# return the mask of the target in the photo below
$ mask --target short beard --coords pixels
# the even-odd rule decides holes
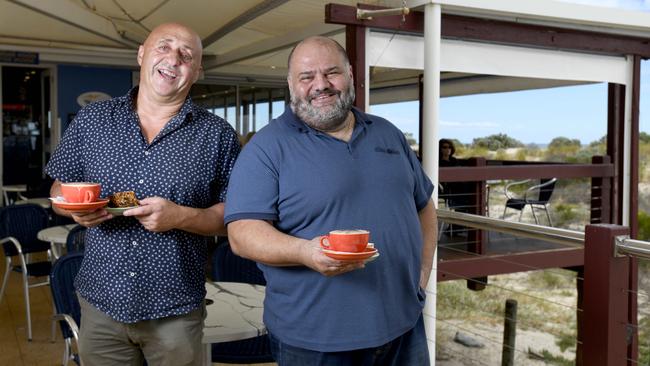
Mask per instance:
[[[341,128],[347,117],[352,107],[355,97],[354,85],[350,83],[347,91],[340,91],[328,88],[317,92],[303,99],[291,96],[291,109],[297,116],[309,126],[319,131],[328,132],[336,131]],[[332,106],[316,108],[311,105],[310,101],[322,94],[331,94],[333,93],[337,95],[336,103]]]

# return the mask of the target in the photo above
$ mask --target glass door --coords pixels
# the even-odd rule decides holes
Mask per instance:
[[[42,196],[45,184],[43,173],[43,169],[47,156],[43,147],[44,137],[49,135],[48,118],[51,105],[50,100],[50,92],[49,71],[41,68],[4,66],[2,70],[2,102],[3,172],[2,185],[26,185],[28,195]]]

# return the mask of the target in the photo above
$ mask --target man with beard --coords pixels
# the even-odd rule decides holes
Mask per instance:
[[[232,249],[239,255],[258,261],[267,281],[264,320],[269,332],[272,353],[280,365],[429,365],[429,359],[422,316],[422,311],[436,243],[436,216],[430,196],[433,188],[401,131],[384,119],[364,113],[352,107],[354,95],[352,70],[345,51],[338,43],[323,37],[314,37],[301,41],[289,55],[288,83],[291,95],[291,105],[282,115],[256,134],[243,150],[231,174],[225,217]],[[320,237],[335,229],[367,229],[380,255],[375,261],[336,260],[325,255],[320,246]]]

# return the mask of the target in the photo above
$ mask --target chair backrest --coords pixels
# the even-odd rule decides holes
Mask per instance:
[[[555,178],[550,178],[546,179],[541,179],[539,184],[543,186],[539,188],[539,196],[538,200],[544,203],[548,203],[553,193],[554,189],[557,179]]]
[[[68,253],[80,252],[84,252],[85,249],[86,227],[79,225],[70,230],[67,236],[66,241],[66,248]]]
[[[54,264],[50,276],[50,284],[52,296],[57,313],[70,315],[79,326],[81,316],[80,307],[74,286],[74,281],[80,269],[83,258],[83,253],[69,253],[59,258]],[[61,328],[64,338],[72,337],[72,334],[65,322],[60,322]]]
[[[22,205],[12,205],[4,207],[0,209],[0,238],[13,237],[19,241],[24,253],[28,253],[40,250],[43,246],[43,242],[37,239],[37,233],[48,226],[48,212],[41,206],[34,204],[24,204]],[[6,256],[13,256],[17,254],[15,247],[9,243],[4,243],[3,247]]]
[[[267,285],[262,272],[257,266],[256,262],[240,257],[233,253],[229,244],[226,242],[219,245],[213,254],[212,269],[212,277],[214,281],[238,282],[262,285]]]

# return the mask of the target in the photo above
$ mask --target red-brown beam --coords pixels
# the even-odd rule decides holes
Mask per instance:
[[[366,104],[365,87],[366,82],[365,77],[366,66],[365,53],[366,44],[365,27],[363,26],[349,25],[346,28],[346,51],[352,66],[354,77],[354,84],[356,97],[354,104],[359,110],[367,112],[365,109]]]
[[[613,165],[609,164],[547,164],[545,165],[515,166],[497,166],[475,167],[447,167],[439,169],[439,181],[444,182],[477,181],[483,180],[504,179],[546,178],[550,177],[563,178],[604,177],[610,177],[614,175]]]
[[[641,60],[639,56],[634,56],[633,65],[632,100],[631,123],[631,147],[630,192],[630,236],[637,239],[638,233],[638,194],[639,172],[640,167],[639,162],[639,120],[640,84]],[[628,293],[629,315],[628,322],[634,326],[638,325],[638,299],[636,295],[638,288],[638,259],[631,257],[629,268],[630,277],[628,285],[630,292]],[[632,338],[632,345],[628,349],[628,359],[634,360],[638,359],[638,333],[634,332]]]
[[[442,37],[493,42],[506,44],[525,45],[548,48],[574,50],[616,55],[634,54],[646,58],[650,58],[650,40],[643,38],[544,26],[526,24],[496,20],[483,19],[447,14],[442,14]],[[423,33],[424,25],[424,18],[423,13],[418,11],[411,12],[402,23],[402,16],[394,16],[376,17],[371,20],[357,20],[356,15],[356,7],[337,4],[327,4],[325,11],[325,23],[365,26],[371,28],[376,28],[415,33]],[[372,7],[364,6],[364,8],[382,9],[380,7]]]

